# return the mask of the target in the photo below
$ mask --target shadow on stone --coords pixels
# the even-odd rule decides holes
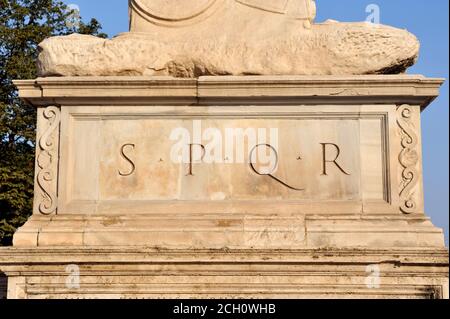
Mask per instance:
[[[7,279],[6,275],[0,272],[0,299],[6,299],[7,297]]]

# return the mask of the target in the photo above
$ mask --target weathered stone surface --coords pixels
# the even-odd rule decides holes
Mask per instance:
[[[227,37],[217,38],[207,38],[200,41],[193,39],[158,39],[149,34],[139,34],[127,33],[110,40],[100,39],[92,36],[78,35],[51,38],[40,44],[41,51],[39,58],[39,75],[44,76],[138,75],[169,75],[177,77],[198,77],[204,75],[283,75],[287,74],[310,75],[337,75],[401,73],[415,63],[419,50],[419,43],[414,36],[405,31],[383,26],[375,27],[366,23],[356,24],[332,24],[314,25],[311,30],[299,30],[295,33],[277,36],[270,39],[245,39],[231,40]]]
[[[108,247],[89,248],[74,247],[26,248],[0,249],[0,266],[9,276],[8,299],[25,298],[31,299],[46,298],[156,298],[294,298],[336,298],[435,299],[448,298],[448,252],[444,249],[384,248],[372,249],[298,249],[282,250],[240,249],[207,250],[183,249],[171,250],[136,247],[132,248]]]
[[[37,107],[35,194],[33,216],[14,234],[14,247],[0,249],[0,273],[8,275],[8,298],[415,298],[448,298],[448,255],[442,230],[435,227],[424,213],[420,113],[437,97],[443,80],[407,75],[379,75],[402,72],[415,61],[420,47],[415,37],[406,31],[363,23],[312,23],[316,14],[313,0],[130,0],[130,32],[109,40],[79,35],[48,39],[42,43],[39,64],[41,79],[16,81],[21,99]],[[6,286],[0,275],[0,299]]]
[[[130,31],[135,32],[144,32],[151,33],[161,31],[165,34],[171,32],[168,28],[178,28],[174,33],[190,32],[199,30],[208,35],[205,25],[216,35],[221,34],[216,32],[223,32],[235,36],[249,37],[256,33],[260,35],[272,30],[278,31],[282,28],[290,27],[309,28],[316,15],[316,6],[314,0],[197,0],[193,1],[179,0],[130,0]]]
[[[38,108],[36,185],[34,214],[15,235],[13,248],[0,249],[0,270],[8,276],[8,298],[395,298],[448,298],[448,256],[442,231],[433,225],[424,213],[422,181],[420,113],[438,94],[442,80],[408,75],[361,75],[357,76],[287,76],[201,77],[197,79],[179,79],[167,77],[63,77],[16,81],[21,98]],[[174,163],[171,157],[171,132],[181,127],[195,133],[194,121],[201,121],[203,129],[213,128],[223,133],[224,128],[277,129],[279,162],[273,178],[256,174],[249,165],[249,154],[244,151],[244,161],[208,163],[202,159],[193,164],[193,175],[186,172],[190,162]],[[324,153],[321,143],[332,143],[337,146]],[[256,142],[248,137],[246,146]]]
[[[421,164],[420,113],[438,94],[442,80],[408,75],[366,75],[358,76],[202,77],[198,79],[179,79],[164,77],[96,77],[42,78],[30,81],[17,81],[21,97],[38,107],[38,143],[34,216],[14,235],[15,247],[46,246],[153,246],[169,248],[269,248],[274,249],[340,247],[444,247],[442,231],[434,227],[424,215]],[[180,129],[190,135],[180,143],[185,150],[198,130],[199,142],[209,147],[211,141],[206,133],[212,129],[223,138],[212,162],[196,158],[189,175],[189,158],[181,162],[173,160],[173,147],[181,141],[171,136]],[[255,173],[250,165],[250,152],[265,134],[266,142],[277,146],[278,164],[272,174],[276,179]],[[404,161],[405,154],[416,154],[414,160]],[[232,132],[235,138],[225,134],[231,128],[243,129]],[[324,151],[322,143],[331,143]],[[43,175],[54,177],[42,180]]]
[[[40,46],[39,71],[40,76],[170,75],[177,77],[198,77],[204,75],[320,75],[391,74],[401,73],[414,64],[419,52],[419,43],[415,36],[406,31],[386,26],[367,23],[341,23],[334,21],[311,25],[315,15],[315,7],[310,0],[295,1],[298,12],[288,6],[286,1],[271,2],[255,1],[218,0],[198,2],[198,7],[185,8],[181,1],[137,1],[131,1],[131,32],[122,34],[111,40],[105,40],[90,36],[76,35],[46,39]]]

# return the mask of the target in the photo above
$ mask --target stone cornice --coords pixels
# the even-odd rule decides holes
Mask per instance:
[[[0,267],[3,271],[7,271],[6,267],[13,266],[25,262],[29,265],[36,264],[66,264],[69,258],[71,263],[110,263],[114,255],[114,262],[120,263],[143,264],[155,264],[168,262],[173,263],[205,263],[214,264],[243,262],[247,263],[270,264],[276,263],[309,264],[321,263],[332,264],[359,264],[382,263],[398,263],[408,265],[421,265],[430,264],[448,266],[448,250],[444,248],[440,249],[434,248],[400,248],[396,247],[375,249],[369,248],[345,248],[341,249],[331,248],[279,250],[265,249],[171,249],[166,249],[135,247],[62,247],[8,248],[0,248]]]
[[[20,97],[28,103],[37,106],[60,105],[186,105],[268,105],[272,104],[283,105],[311,105],[327,103],[352,105],[364,103],[379,104],[404,104],[419,105],[424,109],[438,96],[440,87],[445,79],[429,78],[419,75],[367,75],[365,76],[282,76],[202,77],[195,79],[185,79],[166,77],[68,77],[40,78],[33,80],[21,80],[13,81],[19,90]]]

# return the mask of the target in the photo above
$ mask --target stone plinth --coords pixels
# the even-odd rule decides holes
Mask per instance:
[[[0,268],[9,278],[8,293],[10,298],[119,297],[282,297],[429,298],[448,298],[448,256],[442,231],[434,227],[424,212],[423,200],[420,113],[438,94],[442,80],[419,76],[393,75],[389,76],[203,77],[196,79],[178,79],[167,77],[114,77],[40,78],[33,81],[16,81],[22,98],[38,108],[36,179],[34,215],[14,236],[14,248],[0,250]],[[80,285],[73,287],[74,273]],[[268,155],[268,162],[258,161]]]
[[[27,248],[1,249],[0,256],[3,266],[9,271],[9,298],[284,298],[426,298],[448,298],[448,253],[446,249],[435,248],[409,249],[366,249],[362,248],[342,249],[244,250],[166,250],[129,247],[125,248],[77,248],[64,247],[60,248]],[[72,280],[75,268],[80,274],[79,288],[73,286],[77,282]]]

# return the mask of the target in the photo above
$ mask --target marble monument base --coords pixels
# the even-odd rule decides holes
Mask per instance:
[[[442,80],[418,76],[396,75],[392,76],[204,77],[197,79],[178,79],[167,77],[84,77],[40,78],[30,81],[16,81],[21,98],[38,108],[35,198],[33,217],[14,235],[14,247],[0,249],[0,269],[8,278],[8,298],[394,298],[448,298],[448,255],[442,231],[434,226],[424,213],[420,113],[438,94]],[[253,157],[262,147],[277,164],[264,167],[263,154]],[[246,149],[239,158],[239,148]]]

